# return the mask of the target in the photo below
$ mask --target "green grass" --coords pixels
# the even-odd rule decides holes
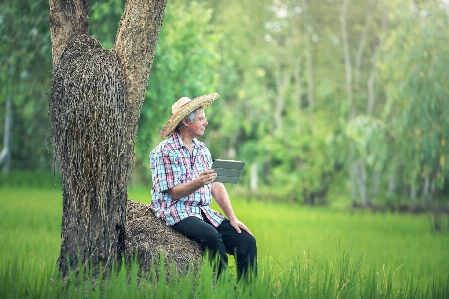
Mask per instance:
[[[258,241],[259,261],[259,276],[250,286],[237,284],[234,291],[234,283],[230,276],[212,287],[210,268],[204,267],[199,275],[189,274],[169,283],[144,283],[140,289],[125,284],[126,276],[123,272],[112,278],[106,289],[94,292],[87,286],[85,292],[90,293],[89,297],[110,298],[152,297],[163,298],[397,298],[449,298],[449,235],[431,233],[428,216],[424,215],[406,215],[386,213],[355,212],[281,204],[264,203],[253,200],[233,198],[233,207],[238,217],[251,229]],[[0,245],[0,298],[60,298],[65,296],[59,286],[50,282],[59,253],[62,210],[62,192],[56,189],[12,188],[0,187],[0,237],[2,241]],[[146,203],[150,201],[150,189],[132,186],[129,190],[129,198]],[[69,298],[79,297],[85,291],[71,288],[64,290]]]

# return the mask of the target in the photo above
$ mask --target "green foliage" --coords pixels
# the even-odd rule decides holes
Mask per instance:
[[[216,67],[219,63],[220,58],[217,53],[217,44],[220,38],[209,23],[213,12],[203,5],[196,2],[177,1],[168,3],[151,72],[145,100],[141,113],[136,143],[136,154],[149,176],[148,154],[162,139],[157,135],[171,115],[171,105],[178,99],[184,96],[191,98],[205,94],[216,92],[217,78]]]
[[[320,138],[313,133],[301,135],[293,139],[286,139],[279,135],[275,136],[267,135],[260,141],[259,145],[260,157],[267,157],[261,167],[266,173],[261,172],[260,176],[267,186],[278,186],[283,189],[271,195],[273,200],[288,202],[295,202],[313,204],[323,204],[331,180],[330,176],[333,166],[329,162],[326,148],[329,146]],[[263,194],[264,190],[255,197],[266,198]]]
[[[43,69],[48,66],[49,56],[51,49],[49,42],[50,35],[48,21],[48,1],[34,1],[31,5],[26,1],[15,1],[12,3],[2,2],[0,5],[0,54],[0,79],[2,83],[1,94],[4,96],[9,93],[17,92],[16,88],[24,88],[23,85],[40,79],[41,73]],[[25,99],[21,98],[15,103],[19,104]]]
[[[386,144],[385,142],[387,133],[385,128],[385,124],[380,120],[372,117],[360,115],[349,121],[346,128],[345,132],[347,136],[355,145],[359,155],[365,160],[367,165],[375,169],[382,169],[385,165],[387,154]]]
[[[437,1],[358,1],[349,3],[346,20],[351,66],[347,73],[343,52],[340,1],[280,1],[262,0],[196,1],[174,0],[168,4],[142,110],[136,141],[136,169],[131,183],[151,185],[147,156],[161,140],[158,133],[169,117],[171,104],[182,96],[194,97],[205,93],[218,92],[221,97],[206,111],[210,122],[203,140],[209,146],[213,157],[244,160],[247,164],[238,187],[248,190],[251,179],[250,165],[258,164],[258,191],[248,191],[261,198],[280,201],[334,204],[336,194],[328,195],[328,190],[339,190],[338,197],[345,198],[347,204],[354,203],[361,197],[357,191],[367,191],[368,203],[397,205],[410,204],[429,205],[442,209],[448,197],[449,155],[449,120],[444,113],[448,108],[447,67],[449,60],[446,42],[448,33],[447,5]],[[46,89],[51,68],[51,47],[48,20],[48,2],[40,0],[30,3],[20,0],[0,3],[0,140],[3,135],[6,97],[11,94],[14,100],[13,169],[51,168],[51,157],[45,139],[48,129]],[[112,48],[125,1],[121,0],[91,1],[89,32],[100,40],[105,49]],[[351,75],[351,97],[345,87],[347,75]]]
[[[11,168],[22,169],[31,169],[42,168],[48,165],[49,155],[45,141],[48,126],[47,109],[47,104],[45,96],[46,88],[49,82],[51,67],[51,52],[50,35],[48,19],[49,3],[44,0],[38,0],[31,3],[27,1],[1,1],[0,6],[0,115],[0,136],[3,141],[4,127],[5,103],[7,96],[12,96],[13,102],[12,162]]]
[[[94,36],[100,41],[102,45],[105,49],[110,50],[114,44],[120,19],[124,8],[125,2],[124,0],[106,0],[102,1],[91,1],[91,4],[89,12],[89,19],[90,23],[89,28],[89,34]]]
[[[447,183],[449,172],[449,146],[447,140],[449,132],[449,119],[445,113],[449,108],[447,99],[449,95],[449,89],[442,79],[449,76],[448,68],[444,66],[449,63],[449,54],[448,47],[443,41],[449,37],[447,12],[440,6],[436,5],[436,0],[431,3],[421,3],[404,12],[403,8],[395,7],[399,3],[392,2],[391,14],[393,22],[400,25],[394,26],[385,45],[385,55],[381,65],[383,77],[386,82],[387,101],[384,112],[385,121],[392,136],[389,152],[397,152],[401,155],[393,155],[394,159],[398,159],[402,169],[405,183],[413,186],[418,186],[427,178],[436,185],[436,189],[442,191]],[[438,198],[438,192],[433,195]],[[422,189],[423,195],[427,192]]]
[[[253,2],[237,1],[232,3],[233,10],[226,9],[223,4],[214,3],[216,17],[214,21],[217,29],[223,32],[220,50],[224,59],[220,69],[219,91],[222,96],[220,100],[215,103],[205,140],[210,147],[212,154],[218,157],[244,160],[248,166],[257,164],[258,190],[250,190],[251,194],[259,198],[291,202],[324,203],[335,166],[336,157],[331,152],[336,146],[332,144],[332,126],[336,125],[335,118],[330,117],[332,112],[321,103],[319,112],[307,102],[307,84],[304,47],[306,39],[302,29],[306,22],[297,3],[286,1],[285,3],[265,1]],[[323,96],[329,98],[333,96],[335,86],[317,76],[322,88]],[[240,184],[248,188],[251,174],[248,167],[244,170]],[[313,47],[328,48],[316,42]],[[331,14],[325,12],[325,17],[332,19]],[[319,9],[321,5],[315,5],[313,9]],[[318,62],[322,57],[313,60]]]

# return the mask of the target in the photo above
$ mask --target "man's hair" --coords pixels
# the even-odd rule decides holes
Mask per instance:
[[[195,116],[197,112],[199,109],[203,109],[202,107],[198,107],[198,108],[186,115],[187,116],[183,119],[186,119],[187,123],[193,123],[195,119]],[[178,130],[184,126],[182,119],[176,128],[176,131],[180,131]]]

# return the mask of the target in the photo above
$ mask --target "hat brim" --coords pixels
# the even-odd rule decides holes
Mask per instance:
[[[190,101],[184,105],[179,108],[170,118],[167,122],[163,129],[159,133],[160,136],[166,138],[172,135],[180,122],[183,118],[193,111],[200,107],[204,109],[210,105],[219,97],[218,93],[209,94],[203,95],[199,97],[194,98]]]

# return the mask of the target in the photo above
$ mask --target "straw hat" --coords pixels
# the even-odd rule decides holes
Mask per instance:
[[[200,107],[204,109],[214,102],[219,96],[217,92],[212,94],[208,94],[198,97],[191,99],[187,97],[182,97],[176,102],[172,105],[172,115],[164,127],[159,134],[162,137],[166,138],[172,135],[174,131],[182,119],[190,113]]]

